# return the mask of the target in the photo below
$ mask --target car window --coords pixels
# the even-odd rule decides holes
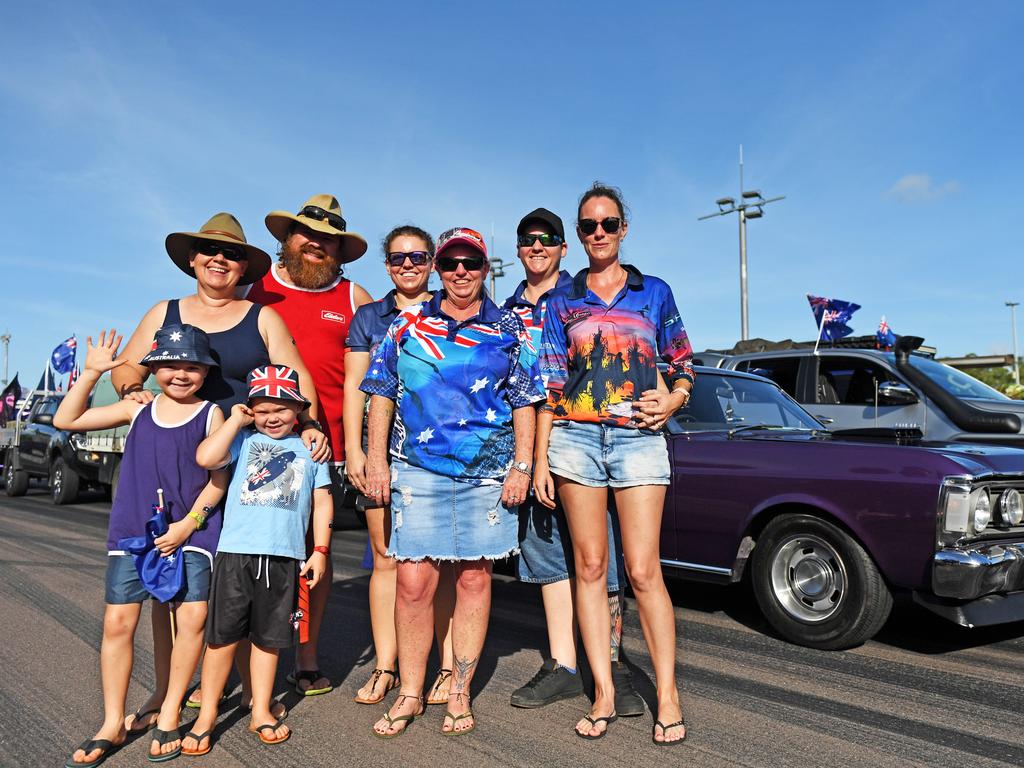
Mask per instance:
[[[895,376],[882,367],[866,359],[847,357],[821,357],[819,361],[816,391],[818,404],[865,405],[873,405],[875,401],[877,386],[886,381],[894,380]]]
[[[724,430],[747,425],[769,425],[795,428],[814,429],[823,428],[803,408],[770,383],[741,377],[718,376],[706,374],[698,376],[688,405],[676,412],[670,425],[670,432],[689,431]]]
[[[948,392],[958,397],[966,397],[990,400],[1008,400],[1005,395],[962,371],[929,358],[920,357],[916,355],[910,355],[910,362],[913,366],[920,369],[931,379]]]
[[[742,361],[736,366],[738,370],[766,377],[778,384],[780,388],[792,397],[796,397],[797,387],[797,381],[800,359],[796,357],[783,357],[779,358],[759,359]]]

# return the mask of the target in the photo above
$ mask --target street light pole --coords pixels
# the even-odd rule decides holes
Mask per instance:
[[[5,388],[8,383],[8,370],[9,348],[11,337],[10,333],[6,333],[0,336],[0,343],[3,343],[4,348],[3,363],[3,380],[1,386]]]
[[[1009,307],[1011,311],[1011,318],[1013,349],[1013,372],[1015,384],[1020,385],[1021,381],[1020,376],[1020,363],[1018,355],[1017,334],[1017,330],[1015,314],[1015,308],[1021,302],[1014,302],[1006,301],[1005,305]]]
[[[702,220],[734,213],[738,213],[739,223],[740,267],[740,294],[741,340],[749,340],[748,284],[746,221],[763,217],[763,205],[785,199],[785,195],[766,199],[759,190],[743,190],[743,152],[741,144],[739,165],[740,177],[740,202],[738,206],[733,198],[726,197],[715,200],[720,211],[697,218]]]

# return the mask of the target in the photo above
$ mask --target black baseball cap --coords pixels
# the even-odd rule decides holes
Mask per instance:
[[[524,216],[521,220],[517,228],[517,235],[522,235],[526,233],[528,228],[528,224],[538,221],[547,224],[564,242],[565,236],[563,223],[560,217],[556,214],[545,208],[537,208]]]

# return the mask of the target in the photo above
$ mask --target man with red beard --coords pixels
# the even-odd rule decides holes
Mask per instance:
[[[332,452],[332,473],[336,514],[341,496],[344,468],[344,441],[342,417],[342,401],[344,386],[344,355],[347,336],[356,308],[372,301],[372,296],[360,286],[343,277],[342,266],[361,257],[368,247],[363,236],[348,231],[337,198],[322,193],[307,200],[297,214],[274,210],[265,219],[267,228],[280,243],[279,260],[251,289],[247,297],[250,301],[273,307],[283,318],[313,379],[320,405],[321,431],[327,435]],[[314,695],[330,692],[332,683],[319,672],[317,651],[318,637],[333,577],[330,555],[326,575],[310,595],[309,640],[298,647],[295,672],[289,678],[299,694]]]

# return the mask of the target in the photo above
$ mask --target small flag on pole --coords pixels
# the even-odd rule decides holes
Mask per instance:
[[[885,316],[882,316],[876,334],[876,348],[883,351],[891,351],[896,342],[896,336],[892,331],[887,322]]]
[[[853,313],[860,309],[860,305],[852,302],[815,296],[808,294],[807,297],[819,328],[819,340],[835,341],[849,335],[854,331],[846,324],[851,320]]]
[[[51,354],[50,363],[55,371],[62,374],[71,372],[74,369],[77,344],[76,338],[72,336],[56,347]]]

